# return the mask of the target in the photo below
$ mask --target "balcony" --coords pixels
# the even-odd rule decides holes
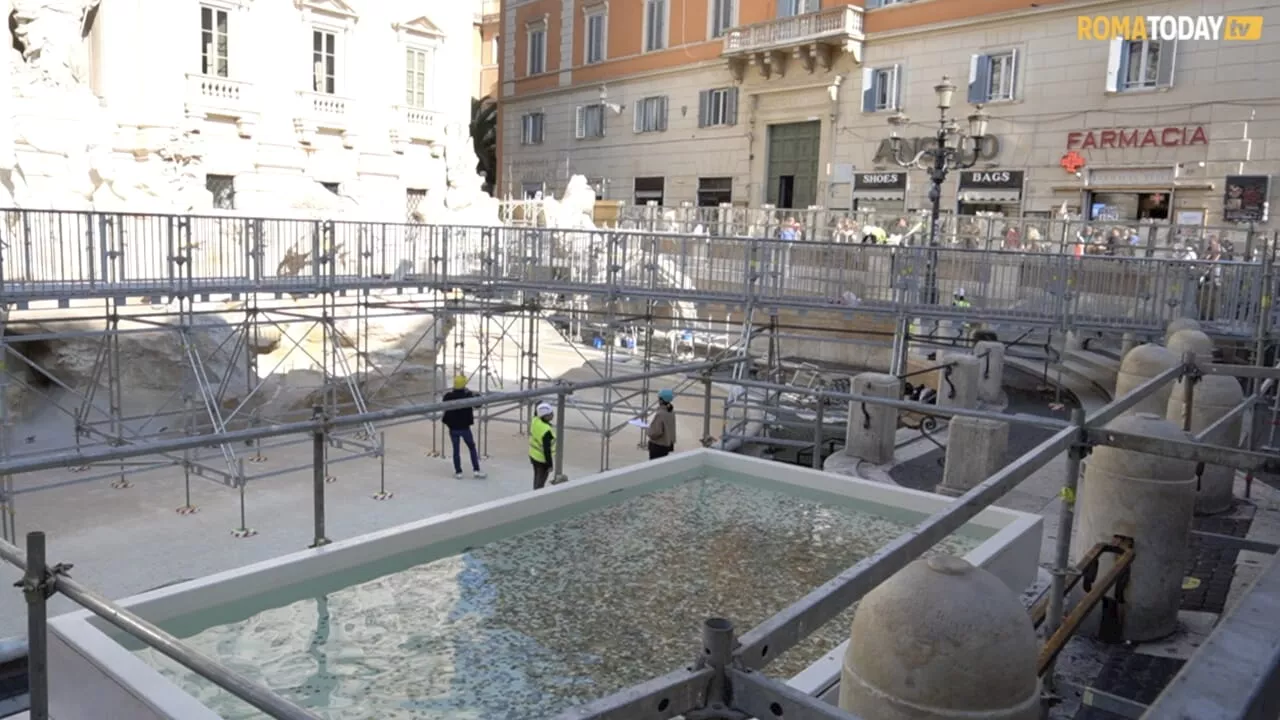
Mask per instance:
[[[813,12],[730,29],[724,37],[722,56],[729,61],[731,71],[740,83],[748,65],[755,65],[765,79],[784,76],[794,59],[808,72],[813,73],[819,68],[829,71],[841,53],[850,54],[856,63],[861,63],[863,36],[862,9],[851,5],[843,5]]]
[[[395,114],[395,121],[393,135],[393,142],[398,143],[417,141],[429,143],[435,143],[442,139],[444,134],[443,122],[440,113],[435,111],[416,107],[404,106],[396,106],[394,110]]]
[[[309,144],[317,131],[321,130],[336,131],[342,133],[347,148],[352,146],[352,129],[350,125],[351,120],[348,110],[351,100],[340,96],[310,91],[298,91],[299,107],[295,122],[295,128],[304,144]]]
[[[252,84],[228,78],[192,73],[186,75],[187,81],[185,100],[186,117],[196,120],[205,120],[215,117],[234,118],[241,135],[249,137],[257,121],[258,113],[252,98]]]

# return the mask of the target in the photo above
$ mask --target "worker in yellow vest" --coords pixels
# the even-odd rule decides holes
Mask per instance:
[[[533,486],[534,490],[542,489],[546,484],[554,468],[555,435],[551,423],[554,417],[554,409],[548,403],[540,403],[537,407],[530,428],[529,454],[534,473]]]

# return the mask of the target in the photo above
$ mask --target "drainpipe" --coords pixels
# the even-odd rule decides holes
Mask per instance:
[[[833,82],[828,88],[831,104],[828,158],[826,177],[827,200],[824,204],[827,210],[830,211],[834,200],[834,189],[833,185],[837,139],[838,130],[840,89],[846,78],[846,74],[838,74],[833,78]]]

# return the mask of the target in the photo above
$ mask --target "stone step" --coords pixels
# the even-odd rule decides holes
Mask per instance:
[[[1094,349],[1086,350],[1069,349],[1064,352],[1064,360],[1095,369],[1110,376],[1113,384],[1120,367],[1120,361]]]

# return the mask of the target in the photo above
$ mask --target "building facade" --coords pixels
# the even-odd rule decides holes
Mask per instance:
[[[474,54],[477,6],[405,0],[143,0],[127,3],[93,0],[4,0],[13,52],[0,53],[0,205],[77,209],[91,207],[166,212],[235,210],[268,214],[293,209],[340,208],[382,220],[463,207],[478,185],[467,126],[480,72]]]
[[[474,93],[477,98],[489,97],[496,99],[498,94],[499,64],[501,38],[500,21],[501,2],[497,0],[475,0],[478,6],[475,21],[475,30],[476,46],[474,56],[477,69],[477,81]]]
[[[513,0],[503,10],[501,194],[561,191],[571,174],[584,174],[602,197],[634,203],[802,207],[911,211],[928,207],[928,177],[920,170],[903,171],[892,154],[889,117],[901,111],[909,116],[902,155],[931,141],[939,126],[935,87],[945,76],[958,87],[951,112],[963,128],[976,103],[991,115],[988,134],[970,171],[952,173],[942,188],[943,211],[1041,215],[1065,211],[1101,220],[1166,220],[1193,224],[1262,217],[1262,208],[1280,194],[1268,179],[1280,171],[1280,109],[1271,79],[1280,68],[1280,6],[1260,0],[1169,0],[1158,2],[1079,0],[865,0],[766,0]],[[1265,28],[1259,40],[1081,39],[1080,16],[1207,15],[1262,16]]]

